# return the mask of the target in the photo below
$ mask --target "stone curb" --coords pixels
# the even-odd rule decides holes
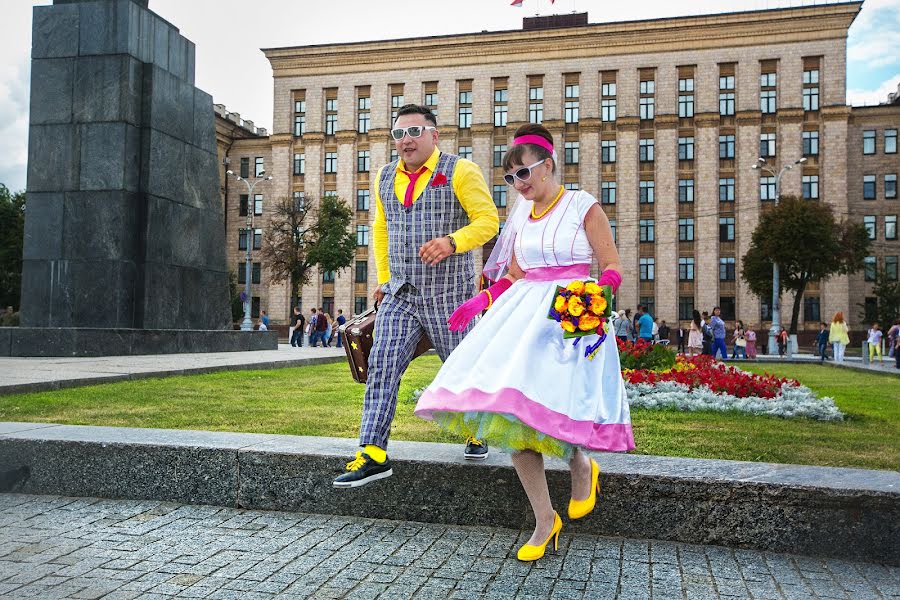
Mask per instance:
[[[238,433],[73,426],[26,423],[0,423],[0,492],[160,500],[270,510],[281,510],[463,525],[487,525],[529,530],[530,510],[508,455],[494,451],[486,461],[475,463],[463,461],[461,444],[391,442],[394,476],[355,490],[335,490],[330,483],[356,449],[356,440]],[[900,565],[900,472],[615,454],[601,454],[601,498],[595,512],[585,519],[566,523],[566,530],[610,536],[664,540],[843,558]],[[566,464],[554,459],[547,462],[548,479],[555,506],[564,517],[571,483]]]

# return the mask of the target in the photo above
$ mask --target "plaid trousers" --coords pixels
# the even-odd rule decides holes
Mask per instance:
[[[424,296],[407,283],[394,294],[386,292],[378,311],[373,338],[373,346],[369,356],[367,382],[360,433],[360,445],[376,445],[386,450],[397,401],[397,395],[401,378],[412,360],[415,348],[422,335],[428,336],[443,362],[474,325],[474,321],[461,331],[453,332],[448,330],[447,319],[458,306],[470,298],[475,291],[466,286],[459,290],[451,290],[442,295]]]

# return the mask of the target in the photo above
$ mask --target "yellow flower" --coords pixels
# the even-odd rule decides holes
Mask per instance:
[[[570,332],[570,333],[575,331],[575,327],[573,323],[569,320],[568,319],[564,319],[560,321],[562,327],[565,331]]]
[[[579,296],[571,296],[568,301],[568,312],[573,316],[578,317],[582,315],[585,311],[585,307],[583,302]]]
[[[595,329],[600,326],[601,323],[599,318],[593,315],[587,314],[580,318],[578,328],[582,331],[590,331]]]
[[[592,296],[590,310],[595,314],[599,316],[606,310],[607,306],[607,300],[600,294]]]
[[[585,288],[584,290],[586,294],[592,295],[601,294],[602,290],[600,286],[594,282],[589,282],[585,284]]]
[[[567,308],[567,300],[562,296],[557,296],[554,305],[555,310],[560,313],[564,312]]]
[[[579,295],[583,294],[584,288],[584,282],[576,280],[567,285],[566,289],[574,294]]]

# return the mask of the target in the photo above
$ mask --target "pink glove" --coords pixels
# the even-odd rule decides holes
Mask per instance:
[[[504,292],[513,284],[508,278],[504,277],[486,290],[484,290],[458,307],[452,314],[448,320],[449,328],[450,331],[458,331],[464,329],[472,319],[486,309]]]
[[[603,271],[597,283],[601,286],[606,285],[610,285],[614,293],[620,285],[622,280],[621,274],[618,272],[612,269]]]

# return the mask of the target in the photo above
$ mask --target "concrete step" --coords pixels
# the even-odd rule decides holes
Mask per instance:
[[[330,483],[356,451],[356,440],[258,434],[55,425],[0,422],[0,492],[160,500],[268,510],[282,510],[463,525],[485,525],[530,529],[531,513],[508,455],[493,450],[486,461],[475,463],[462,459],[463,445],[392,441],[390,448],[394,476],[354,490],[335,490]],[[653,539],[852,559],[900,565],[900,476],[898,472],[600,453],[602,494],[593,515],[567,525],[568,531],[630,538]],[[571,487],[567,466],[559,460],[548,460],[547,475],[555,507],[564,517]]]

